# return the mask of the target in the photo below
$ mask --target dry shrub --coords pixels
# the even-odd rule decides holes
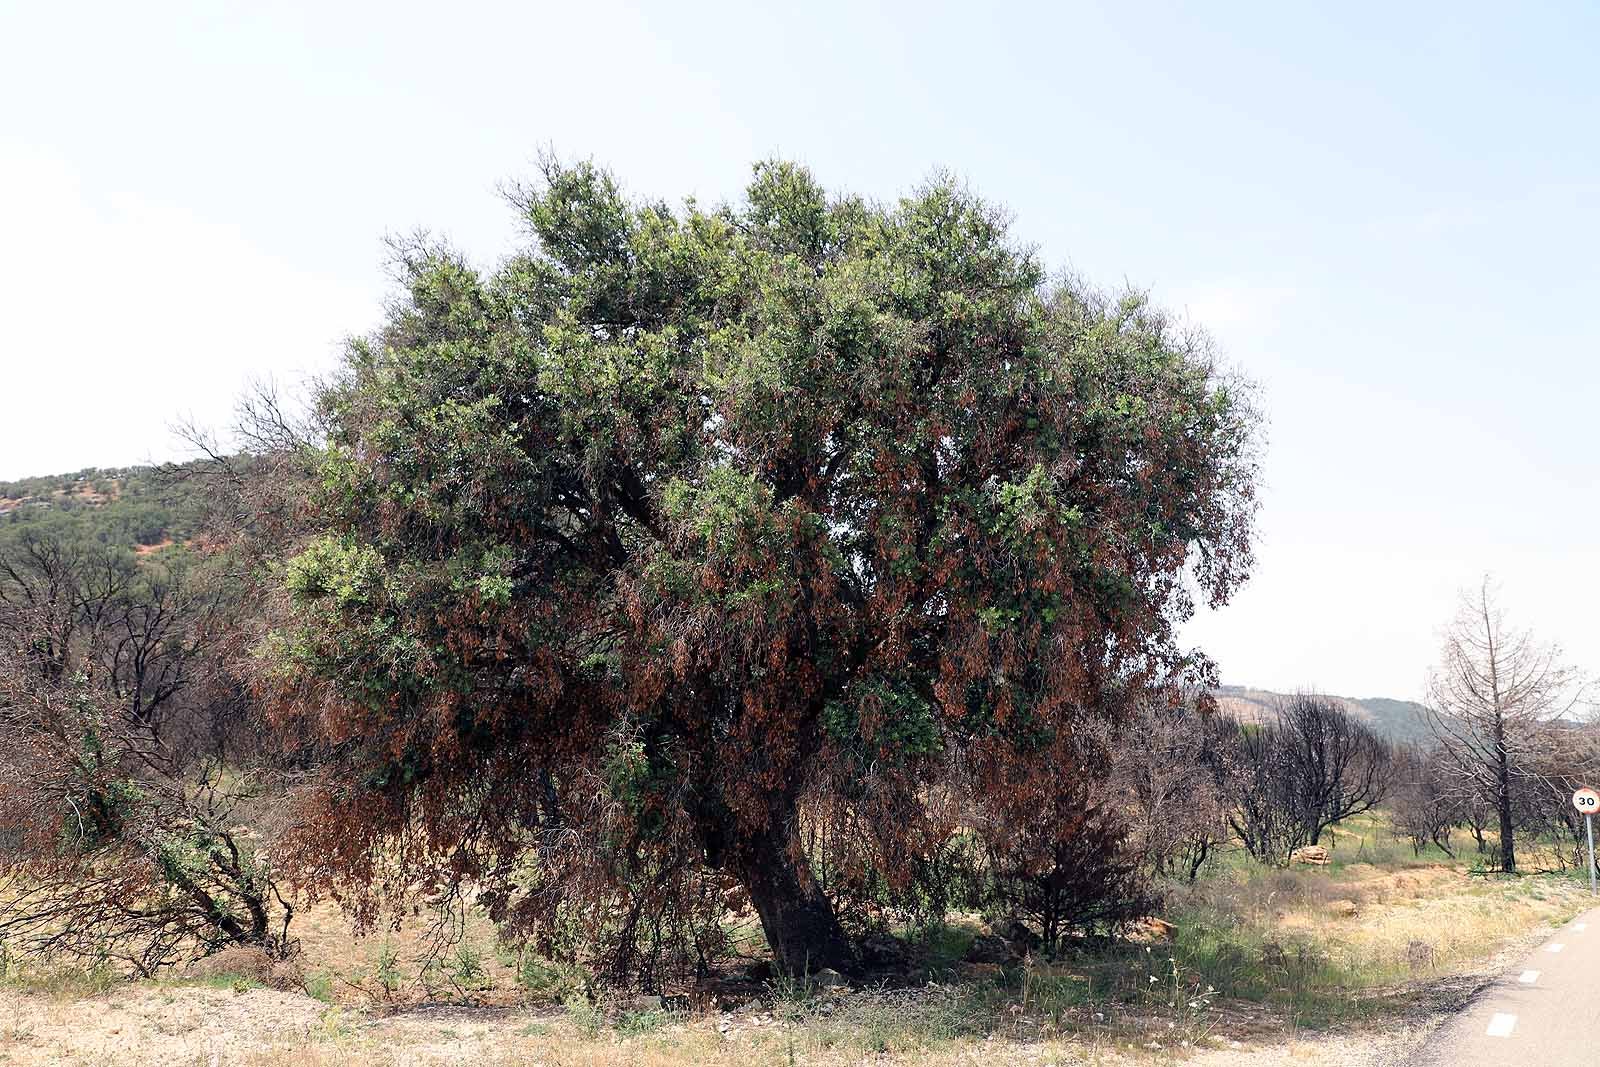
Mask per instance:
[[[206,980],[237,979],[284,991],[303,989],[305,984],[304,972],[298,961],[277,959],[257,946],[232,946],[194,963],[188,972],[194,977]]]

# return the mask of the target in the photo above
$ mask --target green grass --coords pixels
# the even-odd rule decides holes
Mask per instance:
[[[912,947],[923,955],[926,969],[935,974],[947,972],[959,964],[973,944],[977,931],[966,925],[945,923],[923,928],[911,939]]]
[[[158,980],[159,984],[181,987],[231,990],[236,993],[241,993],[256,989],[268,988],[265,984],[250,976],[221,973],[202,976],[165,976]]]
[[[334,995],[333,976],[324,972],[318,972],[307,976],[305,986],[305,993],[314,999],[330,1005],[334,1003]]]
[[[677,1014],[663,1009],[652,1009],[641,1011],[623,1012],[612,1026],[620,1036],[628,1038],[641,1036],[659,1031],[679,1018]]]

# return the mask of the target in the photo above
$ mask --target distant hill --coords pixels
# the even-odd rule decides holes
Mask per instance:
[[[1415,702],[1381,698],[1354,698],[1330,696],[1381,736],[1397,743],[1424,742],[1432,737],[1427,723],[1425,706]],[[1237,686],[1222,686],[1215,691],[1219,704],[1225,713],[1241,722],[1256,723],[1267,721],[1272,715],[1275,702],[1286,699],[1289,694]]]
[[[93,541],[110,548],[123,549],[142,555],[192,538],[199,530],[203,508],[193,483],[166,470],[145,467],[89,469],[70,474],[0,482],[0,550],[28,529],[70,539]]]

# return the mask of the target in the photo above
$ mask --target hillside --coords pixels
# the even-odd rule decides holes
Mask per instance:
[[[1373,728],[1380,736],[1398,743],[1423,742],[1430,738],[1425,706],[1415,702],[1376,697],[1372,698],[1353,698],[1333,696],[1350,713]],[[1290,694],[1238,686],[1222,686],[1216,691],[1217,698],[1224,712],[1241,722],[1254,723],[1266,721],[1271,715],[1275,702],[1286,699]]]
[[[185,542],[199,530],[202,507],[193,484],[169,469],[136,467],[113,469],[89,469],[69,474],[0,483],[0,547],[26,529],[48,530],[71,539],[85,539],[142,554],[175,542]]]

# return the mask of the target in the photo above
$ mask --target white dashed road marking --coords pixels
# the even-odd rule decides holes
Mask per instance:
[[[1594,907],[1547,930],[1520,961],[1498,975],[1492,987],[1428,1040],[1428,1051],[1406,1063],[1408,1067],[1550,1067],[1558,1063],[1600,1067],[1600,1014],[1593,1009],[1600,1000],[1600,944],[1590,939],[1600,939],[1600,907]]]

